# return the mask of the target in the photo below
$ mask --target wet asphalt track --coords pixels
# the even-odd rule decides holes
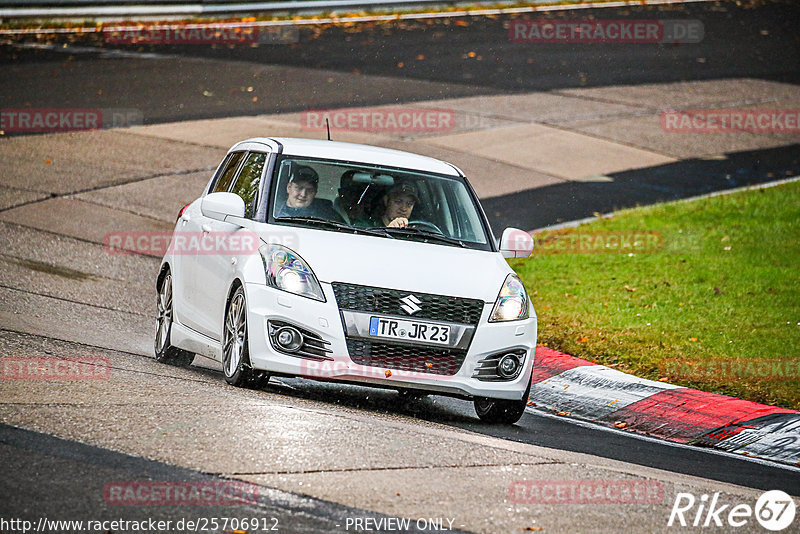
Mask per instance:
[[[55,40],[58,51],[0,46],[0,93],[3,107],[44,107],[133,108],[142,112],[145,124],[196,119],[405,102],[481,94],[493,94],[746,77],[800,84],[800,5],[786,0],[753,9],[727,2],[673,6],[600,9],[541,14],[367,24],[350,27],[301,27],[297,44],[249,46],[127,46],[106,44],[98,37]],[[519,17],[567,19],[591,17],[614,19],[686,19],[702,21],[706,34],[700,44],[529,44],[510,42],[505,24]],[[306,68],[332,73],[325,84],[303,83],[302,73],[289,70],[272,73],[258,69],[263,67]],[[124,55],[128,52],[167,54],[173,58],[156,66],[143,57]],[[389,83],[376,83],[372,76],[389,77]],[[237,91],[239,85],[255,87],[253,92]],[[65,42],[83,49],[60,48]],[[192,58],[219,61],[213,65]],[[85,46],[102,48],[87,52]]]
[[[650,45],[639,46],[595,45],[581,48],[559,45],[534,50],[498,38],[503,20],[470,20],[466,27],[448,23],[409,23],[393,27],[373,27],[357,32],[330,28],[311,40],[310,30],[302,30],[300,47],[218,50],[196,47],[142,50],[176,55],[156,72],[145,59],[107,56],[93,52],[66,56],[61,52],[0,46],[0,92],[3,107],[118,107],[142,109],[146,123],[299,110],[308,108],[365,105],[506,92],[748,76],[792,83],[800,82],[799,37],[800,5],[785,3],[752,10],[730,6],[692,5],[656,14],[665,18],[693,17],[704,21],[707,39],[698,47]],[[700,450],[689,450],[529,413],[514,428],[494,427],[478,423],[470,403],[438,397],[397,405],[395,393],[287,379],[266,389],[303,398],[439,422],[467,430],[556,449],[575,451],[761,489],[781,489],[800,496],[799,473]],[[129,477],[134,472],[155,478],[202,478],[206,475],[4,426],[0,428],[5,473],[0,488],[3,515],[37,515],[70,509],[83,518],[103,505],[70,488],[96,485],[112,476]],[[248,95],[227,94],[227,78],[253,77],[254,67],[267,64],[325,69],[335,73],[333,87],[313,87],[297,82],[287,94],[285,79],[259,78],[262,96],[255,104]],[[334,530],[347,508],[298,498],[291,506],[271,493],[258,504],[260,513],[295,519],[296,531]],[[555,211],[531,220],[531,228],[619,205],[614,195],[597,200],[588,186],[573,185],[549,192]],[[742,183],[765,181],[769,169],[796,165],[796,147],[742,154],[736,168],[756,169]],[[360,73],[429,82],[402,84],[399,92],[361,82]],[[655,12],[644,8],[601,12],[600,16],[645,18]],[[205,63],[191,61],[194,56],[217,60],[230,67],[228,73],[208,72]],[[701,176],[713,162],[682,162],[680,170]],[[576,207],[576,194],[598,202],[588,208]],[[525,195],[487,201],[529,203]],[[223,95],[211,106],[202,91]],[[465,63],[463,55],[473,51],[483,59]],[[163,512],[184,517],[179,509]]]

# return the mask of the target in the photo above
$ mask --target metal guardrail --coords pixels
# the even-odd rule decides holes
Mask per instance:
[[[93,0],[62,0],[41,5],[42,2],[29,1],[40,5],[19,6],[20,1],[16,0],[12,2],[0,0],[0,18],[40,18],[77,17],[91,18],[100,17],[169,16],[179,15],[188,17],[243,13],[268,12],[294,12],[306,10],[329,11],[340,9],[371,8],[385,8],[390,9],[396,6],[409,6],[431,4],[445,5],[458,3],[454,0],[283,0],[267,2],[254,2],[207,0],[133,0],[131,5],[125,0],[110,5]],[[533,0],[533,4],[553,0]],[[11,3],[16,7],[4,7]]]
[[[137,17],[182,17],[189,18],[264,13],[285,13],[314,14],[347,9],[369,9],[390,12],[421,6],[470,6],[469,10],[419,14],[375,15],[356,17],[361,20],[387,20],[392,17],[405,18],[423,18],[435,16],[493,15],[539,11],[555,11],[604,7],[622,7],[638,5],[656,5],[712,2],[718,0],[575,0],[571,2],[554,4],[554,0],[527,0],[525,5],[519,7],[519,0],[277,0],[269,2],[234,0],[115,0],[52,0],[48,3],[41,0],[0,0],[0,20],[19,19],[55,19],[106,20],[133,19]],[[1,30],[2,34],[23,32],[29,30]],[[81,28],[81,32],[92,32],[97,28]],[[335,18],[325,19],[332,23],[340,19]],[[486,10],[477,6],[488,5]],[[272,21],[276,24],[288,21]],[[267,26],[271,22],[261,22]],[[5,7],[12,4],[17,7]]]

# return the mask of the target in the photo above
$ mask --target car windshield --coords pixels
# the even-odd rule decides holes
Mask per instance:
[[[388,168],[375,165],[292,156],[281,156],[277,162],[273,176],[274,190],[270,212],[274,222],[281,224],[295,224],[313,226],[322,230],[359,232],[385,238],[409,239],[453,246],[488,249],[489,243],[478,209],[465,183],[459,178],[406,169]]]

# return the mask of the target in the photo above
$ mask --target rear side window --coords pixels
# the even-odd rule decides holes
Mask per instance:
[[[244,155],[244,152],[233,152],[227,156],[226,160],[221,167],[214,184],[211,189],[211,193],[220,192],[228,192],[232,183],[240,163]]]
[[[249,218],[253,218],[256,208],[263,170],[266,159],[266,153],[251,152],[247,157],[235,183],[231,192],[240,196],[245,201],[245,216]]]

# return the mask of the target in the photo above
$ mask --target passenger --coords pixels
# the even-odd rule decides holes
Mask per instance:
[[[368,208],[374,196],[370,190],[370,183],[358,183],[354,182],[354,178],[355,170],[349,170],[342,174],[338,191],[338,195],[334,203],[334,208],[344,220],[348,223],[359,226],[363,226],[363,222],[368,218]]]
[[[294,166],[288,182],[286,191],[288,195],[285,204],[278,209],[275,217],[314,217],[337,221],[342,220],[339,214],[334,210],[330,201],[316,198],[318,188],[319,176],[313,168],[304,165]]]

